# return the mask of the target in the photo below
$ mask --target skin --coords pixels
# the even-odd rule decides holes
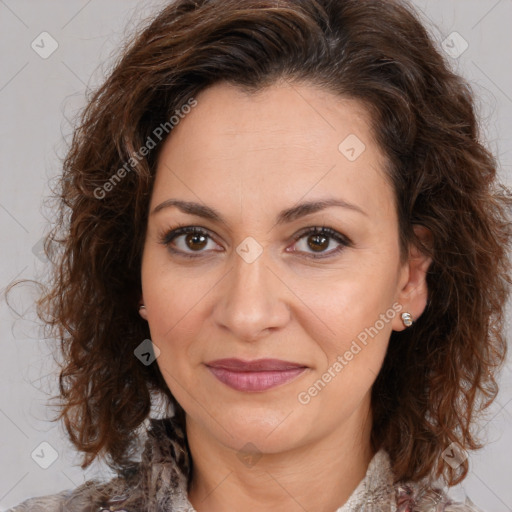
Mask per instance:
[[[391,332],[405,329],[398,312],[308,404],[299,403],[298,394],[308,390],[349,348],[359,333],[371,326],[397,302],[417,320],[425,308],[427,297],[425,275],[431,260],[411,245],[408,262],[400,265],[398,227],[393,191],[383,172],[385,157],[372,138],[367,110],[355,100],[344,99],[309,84],[294,85],[281,81],[253,96],[225,83],[216,84],[197,95],[198,105],[173,129],[160,154],[151,202],[142,265],[142,316],[148,321],[153,343],[161,350],[156,362],[173,394],[186,412],[186,428],[193,461],[193,472],[187,495],[198,512],[255,511],[267,510],[331,512],[345,503],[365,474],[374,452],[370,445],[371,419],[370,390],[382,365]],[[308,367],[304,373],[283,385],[261,392],[237,392],[216,379],[203,363],[225,357],[246,359],[275,358],[300,363]],[[277,213],[298,203],[328,198],[342,199],[364,210],[364,214],[349,208],[331,207],[282,224],[276,224]],[[211,221],[170,206],[153,213],[156,206],[170,199],[200,202],[220,212],[225,222]],[[293,235],[314,226],[328,226],[353,242],[347,247],[328,237],[315,246],[314,233],[295,241]],[[183,234],[166,247],[160,239],[178,224],[202,227],[209,235],[187,247],[186,242],[195,236]],[[356,134],[367,148],[352,162],[337,147],[349,134]],[[252,237],[264,251],[250,264],[235,250],[248,237]],[[240,459],[240,449],[250,443],[255,453],[251,463]],[[170,251],[170,246],[181,253],[200,255],[193,260]],[[426,241],[427,230],[416,226],[416,232]]]

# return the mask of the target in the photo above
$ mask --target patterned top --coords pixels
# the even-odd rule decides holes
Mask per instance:
[[[56,494],[28,499],[6,512],[180,512],[197,512],[187,498],[187,484],[190,474],[190,455],[183,431],[171,418],[150,419],[151,425],[140,464],[106,483],[95,480],[89,480],[79,487]],[[365,476],[345,504],[333,512],[482,512],[467,497],[465,503],[454,503],[443,490],[421,482],[404,482],[394,483],[389,456],[382,448],[374,456],[370,462]]]

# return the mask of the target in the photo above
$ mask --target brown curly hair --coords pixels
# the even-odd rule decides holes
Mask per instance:
[[[496,158],[481,143],[472,90],[450,67],[411,6],[396,0],[175,0],[139,29],[123,49],[104,83],[89,95],[66,156],[58,192],[59,216],[46,241],[46,251],[55,266],[52,281],[37,304],[40,316],[60,342],[64,363],[60,373],[60,414],[72,442],[84,455],[82,469],[104,455],[109,466],[121,473],[132,467],[138,429],[149,416],[155,395],[162,395],[176,410],[178,419],[184,422],[184,411],[172,396],[156,364],[145,366],[134,356],[134,349],[150,335],[147,323],[138,316],[141,259],[149,202],[161,141],[141,159],[137,150],[194,96],[215,82],[226,81],[254,93],[280,79],[311,84],[343,97],[360,100],[371,113],[373,135],[387,157],[387,172],[395,191],[402,261],[407,257],[408,244],[415,243],[433,258],[427,276],[429,298],[425,312],[410,329],[392,333],[386,358],[372,390],[373,427],[371,440],[374,450],[383,447],[389,452],[396,480],[442,475],[451,486],[467,476],[467,461],[454,471],[440,455],[454,441],[468,451],[483,446],[472,429],[477,418],[497,396],[496,373],[505,359],[504,310],[511,280],[508,252],[512,240],[508,213],[512,202],[509,191],[498,182]],[[426,226],[433,235],[431,247],[423,245],[412,230],[414,224]]]

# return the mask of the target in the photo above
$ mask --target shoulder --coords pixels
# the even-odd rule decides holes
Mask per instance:
[[[109,511],[111,506],[124,501],[127,495],[127,482],[123,479],[116,477],[108,482],[102,483],[96,480],[91,480],[74,489],[65,490],[55,494],[29,498],[12,508],[5,512],[98,512],[102,510]]]
[[[182,504],[187,502],[182,489],[186,489],[189,461],[182,431],[170,423],[170,419],[156,420],[152,419],[146,446],[141,461],[118,472],[118,476],[106,482],[95,480],[89,480],[77,488],[46,496],[31,498],[8,510],[7,512],[102,512],[137,512],[150,509],[171,511],[184,510]]]
[[[72,493],[71,489],[59,493],[45,496],[35,497],[27,499],[14,507],[7,510],[6,512],[65,512],[63,506],[67,499]]]
[[[478,508],[467,496],[464,502],[454,501],[447,492],[437,487],[428,484],[424,482],[408,482],[396,484],[395,487],[397,510],[401,512],[485,512]]]
[[[464,503],[458,502],[451,498],[447,489],[429,477],[416,481],[397,480],[392,470],[390,457],[386,450],[380,449],[374,456],[368,467],[366,475],[347,502],[338,512],[360,512],[372,510],[383,512],[483,512],[466,497]]]

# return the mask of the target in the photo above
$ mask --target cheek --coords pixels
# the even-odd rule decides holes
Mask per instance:
[[[198,325],[197,317],[200,313],[201,305],[197,286],[195,290],[180,287],[178,282],[173,281],[173,286],[165,287],[165,281],[159,283],[145,299],[148,312],[148,323],[153,336],[160,341],[165,343],[165,340],[181,337]]]
[[[146,286],[144,296],[148,312],[148,321],[152,342],[159,348],[160,353],[156,361],[161,372],[173,396],[181,403],[187,403],[189,396],[186,390],[194,389],[199,383],[196,368],[200,361],[201,355],[193,341],[201,338],[200,333],[206,315],[205,306],[206,302],[200,300],[206,293],[198,282],[194,281],[194,285],[183,278],[178,277],[179,273],[173,273],[172,278],[168,275],[161,275],[153,280],[149,279],[145,282]]]
[[[394,275],[381,259],[380,264],[365,265],[363,261],[349,273],[339,274],[338,279],[330,281],[328,285],[304,284],[304,296],[308,297],[307,308],[303,309],[305,315],[316,320],[308,322],[304,320],[303,325],[307,325],[308,336],[322,351],[315,377],[322,379],[318,387],[326,386],[331,390],[324,394],[323,400],[334,400],[341,396],[358,401],[369,389],[380,370],[385,356],[392,328],[392,321],[396,314],[392,306],[394,294]]]
[[[357,336],[361,332],[375,324],[382,314],[391,309],[394,293],[392,272],[381,271],[372,272],[363,268],[359,270],[354,269],[335,278],[323,281],[304,280],[299,296],[305,297],[303,310],[313,312],[328,338],[342,342]]]
[[[171,264],[163,251],[156,251],[149,249],[143,260],[142,271],[142,289],[148,316],[148,321],[152,336],[157,344],[164,343],[169,339],[179,339],[199,327],[198,316],[204,314],[204,299],[210,290],[215,286],[216,280],[206,272],[198,270],[181,269]]]
[[[322,353],[314,373],[301,390],[298,399],[300,403],[308,403],[312,407],[311,412],[320,417],[332,417],[333,408],[337,406],[339,415],[348,415],[356,409],[371,388],[382,366],[387,349],[391,330],[391,321],[393,317],[389,312],[396,313],[387,302],[388,296],[385,292],[379,296],[355,285],[351,282],[334,290],[330,300],[317,301],[318,310],[323,322],[310,323],[308,334]],[[386,320],[381,320],[381,313]]]
[[[180,390],[186,383],[186,388],[193,386],[198,374],[193,369],[196,361],[200,358],[200,354],[194,355],[195,346],[193,341],[199,338],[200,330],[206,314],[204,297],[207,290],[202,287],[208,285],[207,280],[198,278],[192,281],[181,277],[179,272],[162,272],[162,267],[157,272],[149,271],[144,274],[143,281],[143,290],[148,316],[148,323],[152,342],[158,347],[160,353],[156,361],[169,388],[178,401],[181,397]],[[153,269],[157,267],[147,267]]]

